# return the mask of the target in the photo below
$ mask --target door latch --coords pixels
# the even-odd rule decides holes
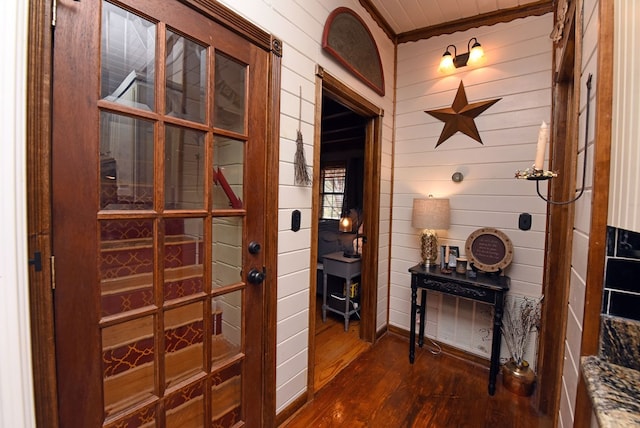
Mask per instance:
[[[266,274],[266,270],[263,266],[263,270],[261,271],[255,268],[253,268],[249,271],[248,276],[248,282],[252,284],[257,285],[263,282],[265,278]]]

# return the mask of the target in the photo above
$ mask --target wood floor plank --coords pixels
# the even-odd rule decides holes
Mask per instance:
[[[363,341],[359,339],[360,321],[355,318],[350,321],[348,331],[344,332],[344,318],[332,313],[327,314],[326,321],[322,322],[321,309],[322,302],[321,298],[317,303],[316,320],[314,384],[317,391],[321,389],[361,354],[370,347],[369,343]]]
[[[456,428],[460,427],[481,428],[551,428],[551,419],[541,415],[532,407],[532,400],[527,397],[519,397],[502,388],[500,375],[495,396],[489,396],[487,390],[488,368],[445,354],[433,355],[425,348],[416,349],[415,364],[408,364],[408,339],[388,332],[372,347],[361,354],[316,394],[314,399],[281,426],[285,428],[310,427],[403,427]]]

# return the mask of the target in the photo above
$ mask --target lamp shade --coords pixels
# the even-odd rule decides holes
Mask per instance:
[[[345,216],[341,217],[341,218],[339,222],[339,231],[342,232],[351,232],[352,230],[352,221],[351,217],[345,215]]]
[[[423,229],[444,230],[449,228],[450,224],[450,208],[449,199],[424,198],[424,199],[413,199],[412,224],[413,228]]]

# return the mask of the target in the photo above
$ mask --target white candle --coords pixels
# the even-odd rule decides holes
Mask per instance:
[[[534,165],[534,169],[539,170],[543,170],[544,157],[547,143],[548,139],[548,128],[546,122],[543,121],[539,133],[535,161]]]
[[[445,249],[445,264],[448,264],[449,260],[449,246],[447,245]]]

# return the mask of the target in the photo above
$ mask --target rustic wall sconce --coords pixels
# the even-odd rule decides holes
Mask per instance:
[[[455,67],[456,68],[464,67],[470,63],[472,64],[476,62],[485,55],[482,47],[475,36],[469,40],[467,52],[459,55],[457,55],[457,50],[455,45],[448,45],[442,57],[440,64],[440,70],[445,71],[451,70]],[[449,48],[453,48],[453,56],[450,51]]]
[[[590,100],[592,81],[592,74],[589,74],[586,82],[587,92],[586,98],[587,102],[585,116],[585,130],[583,159],[582,185],[578,194],[572,199],[565,201],[554,201],[547,198],[541,193],[539,186],[540,181],[545,181],[558,176],[558,173],[554,171],[544,170],[543,162],[546,145],[548,141],[548,131],[546,123],[542,124],[539,135],[535,163],[531,168],[516,171],[515,177],[519,179],[524,179],[536,181],[536,190],[539,197],[549,204],[556,205],[566,205],[576,202],[583,195],[586,184],[587,160],[589,136]]]

